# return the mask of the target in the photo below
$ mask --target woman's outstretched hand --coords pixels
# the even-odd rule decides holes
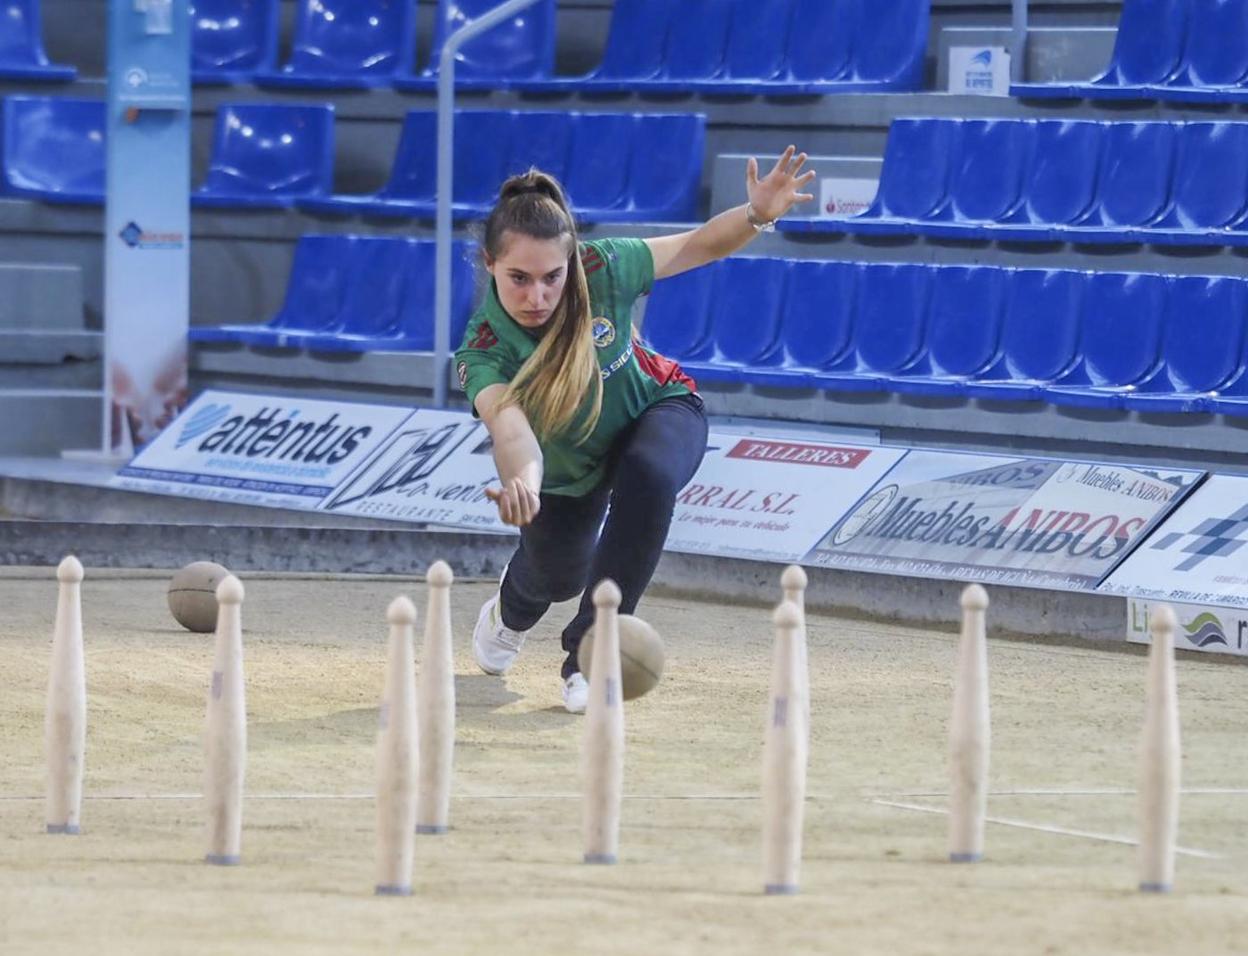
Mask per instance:
[[[751,156],[747,163],[747,193],[755,215],[761,221],[770,221],[781,218],[797,203],[810,201],[814,198],[812,194],[799,192],[816,177],[814,170],[798,175],[807,158],[807,154],[803,152],[795,156],[796,147],[789,145],[769,173],[760,180],[757,160]]]
[[[504,524],[520,527],[530,524],[536,517],[540,510],[540,499],[538,494],[529,488],[522,478],[516,477],[504,483],[501,488],[485,488],[485,494],[497,506],[500,518]]]

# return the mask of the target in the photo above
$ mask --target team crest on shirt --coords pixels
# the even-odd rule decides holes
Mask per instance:
[[[616,335],[614,326],[610,320],[605,317],[594,317],[592,325],[592,335],[595,346],[600,349],[608,347],[614,342]]]

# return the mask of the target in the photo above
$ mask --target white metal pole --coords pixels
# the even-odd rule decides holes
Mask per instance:
[[[450,357],[451,299],[452,264],[451,260],[453,176],[454,66],[456,53],[468,41],[537,2],[537,0],[508,0],[488,13],[466,24],[447,38],[441,52],[438,81],[437,158],[437,199],[435,232],[436,256],[433,392],[434,405],[439,408],[446,408]]]

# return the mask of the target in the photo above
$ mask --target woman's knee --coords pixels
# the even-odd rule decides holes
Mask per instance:
[[[640,495],[652,502],[673,501],[684,483],[663,455],[661,449],[631,449],[622,456],[617,467],[614,484],[615,495],[626,489],[628,493]]]

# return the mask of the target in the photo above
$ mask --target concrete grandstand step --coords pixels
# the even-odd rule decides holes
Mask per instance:
[[[56,365],[67,359],[88,360],[98,358],[103,352],[103,332],[68,330],[11,329],[0,327],[0,365]]]
[[[66,554],[74,553],[86,567],[88,581],[93,568],[177,568],[196,560],[215,560],[245,578],[248,571],[380,574],[422,577],[433,560],[447,560],[459,580],[495,580],[512,553],[514,537],[452,530],[437,532],[396,526],[393,530],[205,524],[144,524],[0,519],[0,565],[48,566],[48,574]],[[812,611],[854,612],[881,621],[881,640],[896,623],[937,624],[955,629],[962,583],[809,567],[805,606]],[[992,586],[992,628],[995,633],[1116,641],[1125,641],[1127,615],[1124,597]],[[667,553],[662,557],[651,588],[654,595],[681,595],[733,604],[771,604],[778,599],[781,565],[731,558]]]

